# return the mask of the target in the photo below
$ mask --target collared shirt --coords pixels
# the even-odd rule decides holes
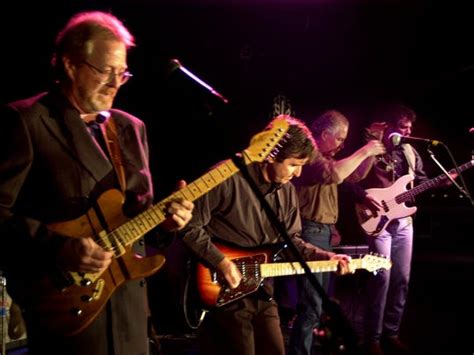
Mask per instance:
[[[361,183],[364,188],[383,188],[391,186],[400,177],[409,173],[409,164],[401,145],[396,147],[385,155],[384,159],[377,161],[372,168],[365,179]],[[412,146],[411,148],[415,157],[415,163],[413,167],[413,173],[415,177],[415,185],[424,182],[428,179],[425,172],[424,172],[422,159],[417,151]]]
[[[99,151],[103,154],[105,158],[111,161],[110,156],[108,149],[106,145],[105,139],[103,134],[99,123],[95,121],[91,121],[89,122],[85,122],[85,124]]]
[[[334,159],[323,157],[321,154],[314,163],[304,168],[300,177],[294,180],[296,188],[300,206],[301,217],[306,220],[327,224],[336,224],[338,216],[338,195],[337,186],[339,182],[338,177],[334,169],[335,161]]]
[[[213,244],[211,240],[219,240],[241,247],[250,248],[283,242],[276,228],[272,224],[257,197],[242,174],[239,172],[226,180],[196,201],[192,219],[182,232],[185,244],[193,250],[198,257],[215,267],[223,260],[224,254]],[[294,187],[291,183],[280,185],[275,185],[266,181],[262,173],[262,164],[255,163],[248,166],[248,173],[256,183],[264,197],[285,227],[289,235],[307,260],[329,259],[333,253],[326,252],[305,242],[299,237],[301,232],[301,223],[298,202]]]

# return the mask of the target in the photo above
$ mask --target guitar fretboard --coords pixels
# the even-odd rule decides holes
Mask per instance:
[[[231,160],[227,160],[198,179],[189,184],[184,188],[177,191],[158,203],[117,228],[107,235],[105,242],[110,249],[115,251],[117,257],[121,255],[125,252],[125,247],[131,244],[161,223],[167,218],[166,208],[170,202],[181,199],[193,201],[202,196],[221,183],[239,171],[237,167]]]
[[[288,263],[260,264],[261,277],[272,277],[292,275],[304,274],[304,270],[298,262],[286,262]],[[326,261],[313,261],[307,262],[308,266],[313,273],[326,272],[331,272],[337,270],[338,262],[337,260],[330,260]],[[358,269],[362,268],[362,259],[352,259],[351,263],[354,267],[354,269]]]
[[[229,159],[219,165],[185,187],[179,190],[109,233],[103,231],[98,234],[101,241],[101,245],[108,250],[113,250],[116,256],[121,256],[126,252],[126,248],[145,234],[150,231],[165,220],[167,216],[166,210],[169,203],[178,200],[184,200],[193,201],[207,193],[216,186],[230,177],[239,171],[238,167]],[[278,117],[272,121],[272,125],[263,131],[252,137],[250,146],[242,152],[242,156],[243,162],[247,165],[253,162],[262,162],[270,156],[274,156],[280,144],[284,142],[289,126],[288,118],[284,115]]]
[[[447,176],[443,174],[438,176],[423,183],[407,191],[400,194],[395,197],[395,201],[400,204],[413,199],[417,195],[429,189],[436,187],[446,180]],[[474,165],[474,161],[471,161],[464,164],[459,167],[459,171],[461,172],[470,168]],[[455,170],[452,170],[448,173],[455,173]]]

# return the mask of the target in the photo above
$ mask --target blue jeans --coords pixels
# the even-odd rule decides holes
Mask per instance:
[[[372,342],[379,341],[382,335],[391,336],[396,336],[398,333],[407,297],[411,266],[413,238],[413,226],[411,217],[394,220],[390,223],[384,232],[377,237],[367,237],[370,252],[381,254],[391,259],[392,263],[391,269],[378,272],[375,276],[369,278],[367,283],[366,296],[367,308],[365,327],[365,342]]]
[[[320,325],[320,318],[322,311],[322,301],[320,296],[309,281],[305,275],[298,276],[298,297],[296,317],[293,324],[292,332],[290,337],[289,350],[289,355],[310,355],[313,341],[313,329]],[[302,239],[314,245],[327,250],[331,250],[330,240],[331,234],[330,225],[304,220],[302,221]],[[327,292],[329,281],[329,273],[314,273],[315,277]]]

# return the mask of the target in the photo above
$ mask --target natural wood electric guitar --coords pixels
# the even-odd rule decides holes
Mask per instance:
[[[165,261],[164,256],[139,257],[132,250],[132,244],[165,220],[167,205],[174,200],[183,199],[194,201],[239,171],[238,167],[229,159],[199,178],[132,219],[125,217],[122,211],[123,195],[117,190],[109,190],[102,194],[97,202],[109,230],[102,228],[99,215],[91,208],[86,214],[74,220],[50,224],[48,228],[56,233],[73,238],[84,237],[93,237],[98,244],[115,253],[115,257],[109,267],[103,273],[88,273],[64,272],[44,278],[34,285],[35,299],[34,309],[44,328],[51,332],[64,335],[74,335],[85,329],[104,307],[115,290],[126,281],[149,276],[161,268]],[[279,144],[284,144],[289,126],[287,120],[282,116],[273,121],[272,127],[254,136],[249,147],[241,153],[245,164],[260,162],[275,154]]]
[[[203,306],[207,308],[217,307],[221,307],[257,291],[265,278],[272,277],[303,274],[304,270],[298,262],[271,263],[275,256],[274,249],[240,249],[216,243],[214,243],[224,255],[233,261],[237,266],[243,277],[238,287],[233,289],[230,288],[221,273],[211,269],[198,262],[196,273],[196,284]],[[372,255],[366,255],[358,259],[356,258],[351,261],[355,269],[364,269],[371,272],[383,269],[389,269],[391,266],[391,261],[386,258]],[[312,272],[328,272],[337,270],[338,261],[334,260],[327,260],[323,261],[311,261],[307,263]]]
[[[401,177],[391,186],[386,188],[375,188],[366,190],[367,194],[379,201],[382,205],[382,210],[378,211],[374,213],[365,206],[360,204],[356,204],[356,212],[360,225],[368,235],[376,237],[384,231],[389,222],[394,219],[406,217],[415,214],[417,207],[406,207],[405,202],[412,200],[415,196],[429,189],[437,187],[443,182],[447,180],[446,174],[440,175],[421,184],[411,189],[407,190],[407,185],[414,180],[414,176],[409,174]],[[461,172],[474,166],[474,160],[461,165],[459,169]],[[452,170],[448,173],[452,174],[457,171]]]

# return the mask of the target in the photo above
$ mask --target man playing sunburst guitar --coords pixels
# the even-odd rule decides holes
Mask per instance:
[[[378,236],[366,236],[370,251],[384,255],[391,259],[393,266],[390,270],[381,271],[367,281],[367,313],[365,319],[365,327],[363,331],[368,354],[383,354],[384,350],[393,353],[401,354],[408,349],[398,338],[400,324],[407,296],[411,265],[413,238],[413,231],[412,216],[392,220]],[[392,185],[397,179],[406,174],[411,174],[415,176],[414,184],[418,184],[427,179],[420,156],[416,150],[409,144],[404,144],[396,146],[389,140],[389,136],[395,132],[407,137],[411,134],[416,117],[415,112],[405,106],[397,104],[385,107],[379,114],[385,122],[374,123],[367,131],[369,138],[381,138],[387,147],[387,154],[372,160],[372,167],[367,176],[362,182],[363,188],[384,188]],[[379,205],[369,207],[376,213],[377,208],[382,210],[384,206],[378,201],[372,201]]]
[[[153,213],[147,213],[153,199],[152,181],[149,170],[147,137],[144,123],[128,113],[111,108],[118,90],[131,76],[127,66],[127,52],[134,44],[134,38],[120,20],[109,13],[87,12],[75,14],[56,38],[56,49],[52,63],[56,81],[49,92],[10,104],[1,111],[2,128],[0,132],[0,266],[7,274],[11,295],[25,309],[29,354],[80,355],[148,354],[147,329],[148,315],[144,277],[158,270],[164,261],[162,257],[144,257],[144,234],[162,220],[161,228],[170,231],[180,229],[190,220],[193,204],[185,199],[172,201]]]
[[[248,264],[242,264],[218,246],[218,242],[224,243],[228,249],[237,248],[251,251],[258,247],[273,245],[283,241],[277,230],[263,209],[262,205],[243,174],[239,172],[196,201],[192,220],[182,231],[184,243],[214,272],[216,281],[208,283],[211,288],[220,280],[227,289],[218,298],[216,307],[211,308],[202,325],[200,336],[202,354],[221,354],[250,355],[254,354],[283,355],[285,351],[276,302],[267,297],[272,294],[271,286],[268,282],[254,292],[246,293],[248,289],[254,290],[252,282],[255,278],[241,276],[261,272],[258,259]],[[309,244],[300,239],[301,225],[297,199],[294,187],[289,181],[300,175],[304,165],[314,158],[316,150],[315,143],[308,128],[300,120],[282,115],[289,124],[289,128],[285,137],[279,143],[278,151],[272,152],[267,160],[248,165],[248,173],[303,255],[308,260],[335,260],[341,274],[349,271],[349,257],[325,251]],[[276,118],[269,126],[276,122]],[[202,297],[208,299],[213,297]]]

